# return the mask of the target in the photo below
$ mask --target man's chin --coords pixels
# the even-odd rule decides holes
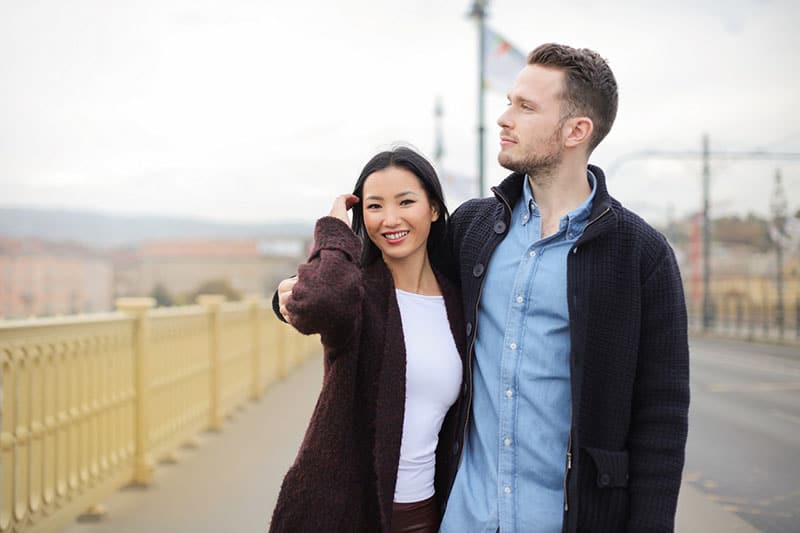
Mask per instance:
[[[519,162],[515,162],[511,157],[506,154],[501,152],[498,155],[497,159],[499,164],[504,168],[510,171],[515,172],[522,172],[519,168]]]

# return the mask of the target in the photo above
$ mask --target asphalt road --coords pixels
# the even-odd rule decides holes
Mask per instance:
[[[761,531],[767,533],[800,532],[800,346],[788,347],[694,337],[690,342],[692,395],[690,426],[684,480]]]

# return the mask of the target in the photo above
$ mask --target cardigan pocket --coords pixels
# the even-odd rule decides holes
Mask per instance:
[[[626,530],[630,503],[628,485],[629,454],[627,450],[611,450],[581,447],[581,456],[578,470],[579,474],[578,489],[578,533],[618,533]]]
[[[596,481],[597,487],[602,488],[628,487],[628,475],[629,459],[627,450],[614,451],[597,448],[587,448],[585,450],[592,458],[597,472]]]

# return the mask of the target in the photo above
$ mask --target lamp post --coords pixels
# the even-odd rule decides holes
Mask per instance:
[[[703,136],[701,151],[683,150],[643,150],[626,153],[614,160],[608,167],[607,175],[614,175],[617,169],[625,163],[636,160],[651,159],[674,160],[695,160],[700,157],[703,164],[703,201],[703,231],[702,235],[703,245],[703,290],[702,321],[704,333],[709,329],[713,321],[713,304],[710,297],[710,218],[709,214],[710,204],[710,158],[721,160],[769,160],[796,161],[800,160],[800,153],[782,152],[771,152],[763,150],[735,151],[710,151],[708,134]]]
[[[776,281],[777,297],[776,322],[778,327],[779,339],[783,341],[784,331],[784,313],[783,290],[783,248],[786,241],[786,228],[788,204],[783,188],[780,170],[778,169],[775,174],[775,184],[770,204],[772,217],[771,226],[771,236],[775,244],[776,252]]]
[[[703,296],[702,317],[703,331],[708,331],[712,328],[714,311],[710,288],[710,270],[711,244],[710,227],[711,223],[709,211],[710,207],[710,183],[709,138],[708,134],[704,134],[702,140],[702,179],[703,215]]]
[[[484,89],[485,67],[484,51],[485,47],[485,28],[486,8],[488,4],[488,0],[474,0],[471,10],[468,16],[476,19],[478,28],[479,42],[478,53],[479,57],[478,88],[478,169],[478,197],[483,196],[484,186],[484,137],[485,133],[484,120]]]

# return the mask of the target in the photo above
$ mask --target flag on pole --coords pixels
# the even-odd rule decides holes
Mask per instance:
[[[485,67],[483,84],[485,88],[505,94],[511,87],[518,73],[527,64],[527,56],[511,44],[503,37],[488,27],[488,25],[484,25],[484,63]]]

